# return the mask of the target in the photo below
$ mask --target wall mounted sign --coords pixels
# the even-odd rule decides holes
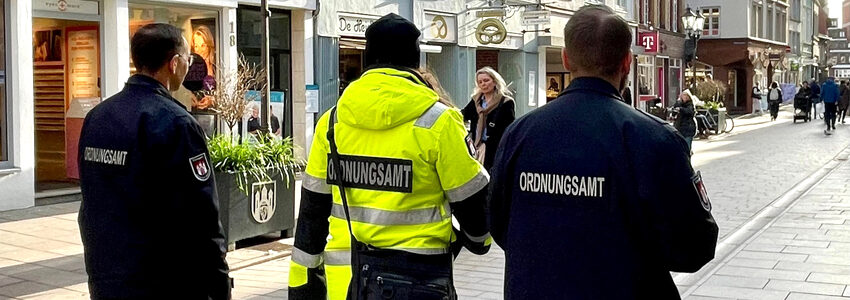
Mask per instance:
[[[526,10],[528,11],[523,11],[521,15],[522,19],[522,24],[525,26],[543,25],[547,25],[551,23],[550,15],[550,11],[546,10]]]
[[[477,27],[475,31],[475,36],[477,41],[483,45],[492,44],[499,44],[503,42],[507,37],[507,31],[503,23],[498,19],[493,18],[489,18],[482,21]]]
[[[638,32],[637,39],[637,45],[642,47],[645,53],[658,53],[659,37],[659,33],[656,31],[652,31],[650,32]]]
[[[457,24],[456,17],[442,14],[437,14],[425,12],[424,16],[426,23],[425,22],[426,27],[422,29],[424,40],[438,42],[457,42]]]
[[[61,12],[98,15],[99,13],[99,3],[95,1],[75,0],[33,0],[33,9],[43,11]]]
[[[346,13],[342,13],[338,13],[338,23],[336,28],[339,36],[360,37],[365,37],[365,32],[369,25],[381,17],[358,14]]]

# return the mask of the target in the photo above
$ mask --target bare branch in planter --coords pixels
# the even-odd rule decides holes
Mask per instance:
[[[247,112],[250,101],[259,100],[259,96],[253,97],[247,97],[248,92],[252,90],[257,91],[262,90],[266,87],[267,83],[262,75],[264,71],[262,67],[256,64],[249,62],[244,56],[240,55],[238,62],[238,68],[223,75],[218,83],[217,88],[209,93],[215,100],[211,109],[219,114],[220,118],[225,122],[230,130],[240,123]],[[223,70],[227,68],[217,68]]]

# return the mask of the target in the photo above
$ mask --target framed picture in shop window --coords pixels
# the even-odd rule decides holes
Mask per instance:
[[[546,77],[546,97],[551,99],[552,98],[556,98],[564,88],[564,74],[560,73],[548,73]]]
[[[60,29],[50,29],[48,30],[42,30],[34,31],[33,36],[33,56],[34,62],[63,62],[63,31]]]

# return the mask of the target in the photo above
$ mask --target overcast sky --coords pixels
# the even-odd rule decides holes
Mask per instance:
[[[829,0],[829,12],[830,18],[837,18],[839,19],[839,23],[842,23],[841,19],[840,21],[841,16],[842,6],[842,0]]]

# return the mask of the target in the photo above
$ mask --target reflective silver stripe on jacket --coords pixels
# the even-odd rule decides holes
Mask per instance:
[[[351,261],[351,255],[350,251],[346,250],[326,250],[324,253],[324,260],[326,265],[350,265]]]
[[[322,254],[315,254],[315,255],[307,253],[302,250],[297,248],[293,248],[292,253],[292,261],[308,268],[316,268],[322,264]]]
[[[482,236],[473,236],[468,233],[464,231],[464,233],[468,239],[472,242],[477,243],[483,243],[492,236],[490,234],[489,232]]]
[[[448,106],[439,102],[434,103],[428,110],[419,117],[414,124],[414,126],[424,128],[430,129],[436,122],[438,118],[442,115],[442,113],[448,109]]]
[[[324,252],[324,261],[326,265],[350,265],[351,261],[351,255],[350,251],[346,250],[329,250]],[[433,255],[449,253],[449,248],[425,248],[421,249],[413,248],[385,248],[387,249],[400,250],[412,253],[420,254],[425,255]]]
[[[321,179],[310,175],[305,172],[304,171],[302,181],[302,187],[308,190],[316,193],[325,194],[331,194],[331,188],[327,183],[325,179]]]
[[[416,209],[405,211],[391,211],[372,208],[349,206],[350,217],[352,221],[377,225],[412,225],[425,224],[439,222],[445,219],[443,216],[439,207]],[[346,219],[344,208],[341,204],[334,203],[332,210],[331,215],[342,220]]]
[[[489,175],[483,167],[482,167],[477,175],[470,180],[466,183],[456,188],[449,190],[445,192],[447,196],[452,203],[463,201],[479,191],[487,185],[489,181]]]

